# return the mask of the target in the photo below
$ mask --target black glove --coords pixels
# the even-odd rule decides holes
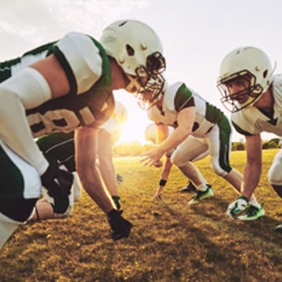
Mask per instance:
[[[66,171],[61,169],[56,165],[49,165],[49,166],[45,173],[41,177],[42,185],[47,189],[48,195],[54,200],[53,207],[55,213],[65,213],[69,206],[69,195],[71,191],[71,187],[73,183],[73,175]]]
[[[122,212],[120,212],[116,210],[111,210],[108,214],[108,221],[113,231],[111,234],[111,238],[115,241],[125,237],[128,237],[130,233],[130,231],[133,226],[130,222],[124,219],[121,215]]]

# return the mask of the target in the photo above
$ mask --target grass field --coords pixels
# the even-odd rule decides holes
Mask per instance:
[[[24,225],[17,231],[7,244],[0,255],[0,281],[125,281],[254,281],[282,281],[282,235],[273,231],[274,227],[282,221],[282,201],[272,190],[266,179],[267,171],[277,150],[264,150],[264,168],[260,184],[256,191],[257,199],[265,204],[266,216],[254,222],[241,222],[228,219],[225,214],[227,205],[236,198],[236,194],[228,183],[214,174],[210,168],[209,157],[196,163],[215,190],[215,197],[192,208],[186,205],[192,194],[181,194],[177,191],[188,182],[174,166],[161,201],[154,202],[151,200],[159,180],[160,169],[146,167],[139,163],[139,158],[115,158],[117,172],[123,176],[124,181],[120,186],[124,216],[133,222],[134,226],[130,238],[114,242],[108,237],[109,229],[105,216],[91,201],[85,193],[76,205],[72,214],[68,219],[43,221]],[[245,151],[238,151],[231,154],[232,163],[240,172],[244,169]]]

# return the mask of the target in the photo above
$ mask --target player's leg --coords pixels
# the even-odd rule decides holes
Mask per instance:
[[[12,235],[19,225],[23,224],[28,219],[31,214],[36,201],[40,194],[41,184],[40,177],[38,171],[22,159],[0,141],[0,168],[1,172],[0,177],[0,250]]]
[[[68,134],[62,133],[53,133],[40,138],[37,140],[37,144],[43,153],[45,157],[51,165],[55,165],[59,164],[60,168],[65,169],[69,172],[73,173],[75,171],[74,150],[74,140],[73,133]],[[45,189],[42,190],[43,198],[37,202],[32,216],[29,220],[37,220],[55,218],[64,218],[68,216],[71,212],[73,207],[74,201],[74,186],[73,184],[69,198],[69,206],[64,213],[59,214],[54,212],[54,204],[48,195]]]
[[[235,169],[231,167],[230,163],[231,141],[231,129],[228,125],[220,127],[215,126],[209,135],[205,138],[207,143],[209,144],[209,148],[211,157],[212,166],[215,173],[220,176],[227,180],[238,193],[240,193],[241,185],[243,180],[243,176],[240,172]],[[265,212],[262,205],[258,203],[254,195],[252,196],[249,203],[250,205],[246,213],[238,217],[238,219],[246,221],[255,220],[263,216]],[[229,208],[227,212],[229,215]]]
[[[213,191],[211,187],[207,182],[202,174],[199,170],[191,161],[196,158],[203,154],[207,151],[208,147],[202,140],[198,138],[194,138],[193,136],[189,136],[185,141],[180,144],[176,150],[172,153],[171,159],[172,163],[176,165],[186,177],[192,181],[196,188],[197,192],[192,198],[189,202],[190,205],[197,204],[201,201],[206,198],[212,197],[214,195]]]
[[[280,149],[278,153],[277,153],[271,166],[268,173],[268,178],[270,183],[277,194],[281,199],[282,197],[282,149]],[[275,228],[276,231],[281,232],[282,232],[282,223]]]

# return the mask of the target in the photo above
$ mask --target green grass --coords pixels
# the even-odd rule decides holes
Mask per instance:
[[[267,180],[267,172],[277,150],[264,150],[264,166],[260,184],[256,191],[257,199],[265,204],[266,216],[254,222],[245,222],[233,221],[225,216],[226,206],[238,196],[228,183],[214,174],[210,168],[209,157],[196,163],[214,189],[216,196],[192,208],[186,205],[192,194],[181,194],[177,191],[188,182],[174,166],[164,192],[163,200],[155,202],[151,200],[159,181],[160,169],[142,166],[138,158],[115,158],[117,172],[123,176],[124,181],[120,186],[124,216],[133,222],[134,226],[130,238],[115,242],[108,238],[109,229],[105,216],[91,201],[85,193],[76,205],[72,214],[68,219],[43,221],[22,226],[10,240],[0,254],[0,281],[143,281],[264,281],[282,281],[282,234],[274,233],[273,228],[282,221],[282,201],[272,190]],[[242,172],[244,165],[245,151],[231,152],[232,165]]]

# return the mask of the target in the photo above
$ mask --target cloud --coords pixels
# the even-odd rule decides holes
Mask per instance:
[[[19,55],[29,49],[59,38],[69,31],[81,31],[92,35],[99,38],[104,27],[110,23],[121,18],[125,17],[133,10],[135,11],[147,5],[148,0],[54,0],[10,0],[0,2],[0,8],[1,12],[0,19],[1,32],[0,30],[1,42],[1,55],[0,60],[7,56]]]

